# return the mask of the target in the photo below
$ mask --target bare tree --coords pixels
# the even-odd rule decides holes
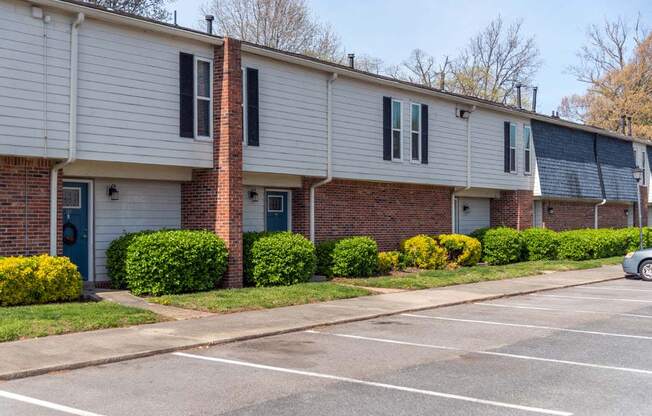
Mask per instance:
[[[118,11],[142,16],[157,20],[164,21],[169,20],[170,14],[165,7],[173,1],[171,0],[83,0],[83,1]]]
[[[453,62],[451,71],[452,91],[503,103],[510,102],[517,83],[529,84],[540,66],[539,53],[534,37],[525,37],[522,33],[522,20],[506,25],[500,15],[483,30],[471,38],[468,45]]]
[[[202,8],[202,13],[215,15],[218,33],[261,45],[292,52],[300,53],[327,60],[338,61],[342,59],[340,40],[331,27],[318,21],[312,17],[305,0],[213,0]]]

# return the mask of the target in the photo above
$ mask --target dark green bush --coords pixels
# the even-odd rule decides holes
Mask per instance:
[[[483,257],[484,261],[490,264],[497,265],[507,264],[517,262],[521,260],[522,253],[523,249],[521,235],[517,230],[505,227],[498,227],[486,231],[483,241]]]
[[[133,239],[127,250],[126,271],[126,279],[129,289],[136,295],[148,294],[155,295],[186,293],[214,289],[227,268],[227,251],[225,243],[213,233],[206,231],[181,231],[163,231],[139,235]]]
[[[334,276],[345,277],[365,277],[373,275],[378,271],[378,247],[376,242],[370,237],[351,237],[337,241],[332,252],[332,272]]]
[[[155,232],[152,230],[144,230],[141,231],[124,234],[111,242],[106,252],[106,266],[109,278],[111,283],[111,287],[115,289],[127,289],[126,272],[126,266],[127,250],[133,239],[138,236]]]
[[[317,261],[316,272],[318,275],[322,275],[331,278],[333,275],[333,252],[335,247],[339,240],[329,240],[320,243],[316,245],[316,257]]]
[[[257,286],[268,286],[289,285],[308,281],[315,272],[316,265],[315,246],[302,235],[289,232],[280,232],[261,237],[254,242],[251,249],[252,273],[253,282]]]
[[[557,257],[557,249],[559,242],[559,234],[552,230],[543,228],[530,228],[523,231],[521,234],[524,250],[524,260],[530,261],[545,260],[555,260]]]
[[[484,240],[485,234],[492,228],[486,227],[484,228],[479,228],[473,231],[469,236],[478,240],[483,246],[484,244]]]
[[[245,232],[243,235],[243,266],[244,282],[245,286],[254,286],[255,284],[253,277],[253,259],[251,253],[252,248],[254,243],[259,239],[266,236],[273,234],[269,232]]]

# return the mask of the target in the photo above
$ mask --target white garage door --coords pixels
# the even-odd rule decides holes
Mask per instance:
[[[458,233],[463,234],[469,234],[477,229],[491,226],[490,225],[490,199],[486,198],[458,198],[457,203],[456,228]]]

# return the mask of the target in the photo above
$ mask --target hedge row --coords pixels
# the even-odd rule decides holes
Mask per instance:
[[[482,259],[489,264],[507,264],[522,261],[551,260],[585,260],[619,256],[639,248],[639,228],[611,229],[587,229],[557,232],[548,229],[532,228],[520,232],[510,228],[498,227],[498,228],[478,230],[472,234],[482,242]],[[652,247],[652,234],[649,228],[644,228],[644,247]]]
[[[30,257],[14,257],[0,258],[0,306],[9,306],[48,303],[53,302],[72,301],[80,298],[82,293],[82,278],[75,265],[66,257],[53,257],[45,255]]]

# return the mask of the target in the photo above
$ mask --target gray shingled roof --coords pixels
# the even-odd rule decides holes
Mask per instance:
[[[605,196],[606,200],[637,201],[636,183],[631,170],[636,166],[632,144],[628,142],[609,137],[599,135],[597,141],[597,155],[603,177]]]
[[[532,128],[535,152],[542,196],[572,198],[603,199],[598,168],[595,158],[594,139],[593,134],[556,125],[532,120]]]

